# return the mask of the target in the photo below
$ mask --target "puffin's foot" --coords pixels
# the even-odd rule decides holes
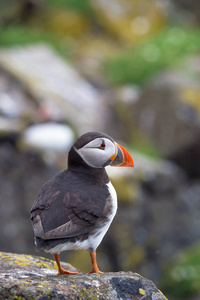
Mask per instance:
[[[96,257],[96,252],[90,252],[91,261],[92,265],[92,270],[87,274],[96,273],[104,273],[100,271],[97,264]]]
[[[61,267],[58,269],[58,273],[55,275],[77,275],[78,273],[79,272],[74,272],[68,271],[64,269]]]
[[[105,272],[103,272],[98,269],[94,269],[96,270],[92,269],[91,271],[86,274],[96,273],[103,274]]]
[[[64,269],[61,267],[59,254],[55,254],[53,255],[58,267],[58,273],[55,275],[63,275],[61,274],[66,275],[77,275],[78,273],[79,272],[74,272],[68,271]]]

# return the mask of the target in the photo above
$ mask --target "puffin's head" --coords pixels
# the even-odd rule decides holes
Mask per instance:
[[[134,165],[133,159],[126,149],[114,141],[111,137],[106,134],[99,132],[89,132],[82,135],[75,143],[72,147],[85,163],[91,167],[96,168],[102,168],[109,165],[112,166],[118,166],[133,167]]]

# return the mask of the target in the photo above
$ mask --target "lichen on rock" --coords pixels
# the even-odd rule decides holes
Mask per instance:
[[[166,300],[166,298],[156,287],[153,282],[144,278],[138,274],[131,272],[124,272],[97,274],[91,274],[67,275],[54,276],[56,273],[54,261],[45,258],[27,255],[0,252],[0,300],[7,299],[9,300],[14,299],[26,300],[39,299],[63,299],[81,300],[85,299],[89,300],[118,299],[127,300],[131,299],[135,300],[139,299],[144,300]],[[63,263],[62,264],[65,268],[71,271],[76,269],[69,264]]]

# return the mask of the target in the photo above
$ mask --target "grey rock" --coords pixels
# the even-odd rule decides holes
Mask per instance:
[[[43,45],[39,45],[35,46],[18,47],[7,49],[1,49],[0,54],[0,64],[4,69],[15,77],[24,85],[37,101],[42,109],[47,114],[50,119],[59,119],[64,120],[73,125],[77,132],[83,132],[99,128],[101,117],[101,100],[99,92],[88,82],[80,76],[76,70],[60,57],[51,49]]]
[[[0,67],[0,132],[1,136],[7,136],[14,133],[18,134],[22,132],[29,122],[33,122],[36,116],[37,105],[36,103],[24,85],[18,80],[10,74],[5,70]]]
[[[134,169],[130,169],[108,168],[107,171],[112,179],[119,178],[128,177],[135,181],[140,182],[140,184],[149,184],[154,191],[159,194],[173,192],[180,186],[185,183],[186,177],[184,171],[175,164],[167,160],[159,159],[154,159],[138,153],[133,151],[131,154],[135,162]]]
[[[38,8],[39,8],[43,0],[37,0],[33,1],[29,0],[10,0],[8,6],[8,2],[4,1],[0,1],[0,18],[1,24],[10,24],[11,22],[15,22],[18,20],[22,20],[24,21],[29,19],[32,14]]]
[[[9,21],[18,17],[21,16],[23,9],[24,8],[27,1],[25,0],[11,0],[8,6],[5,1],[0,1],[0,16],[1,22],[4,21]]]
[[[130,272],[124,272],[97,274],[83,274],[67,276],[56,276],[55,263],[51,260],[33,256],[0,252],[0,299],[28,299],[73,299],[75,300],[80,299],[100,299],[110,299],[135,300],[139,299],[160,300],[166,300],[166,298],[156,287],[153,282],[137,274]],[[61,264],[68,270],[74,271],[76,269],[69,264],[63,263]]]
[[[186,94],[188,90],[199,91],[199,87],[197,83],[187,78],[187,76],[179,72],[171,71],[167,71],[158,75],[144,90],[139,100],[135,103],[134,110],[135,127],[139,129],[144,135],[155,142],[161,153],[166,157],[190,144],[200,136],[199,116],[197,111],[187,100],[184,95]]]
[[[0,223],[0,240],[1,250],[21,253],[26,252],[31,253],[34,245],[31,224],[29,220],[29,212],[32,204],[42,183],[46,182],[58,172],[60,169],[53,164],[47,166],[38,154],[33,152],[22,152],[15,150],[12,144],[13,141],[6,140],[6,142],[0,145]]]

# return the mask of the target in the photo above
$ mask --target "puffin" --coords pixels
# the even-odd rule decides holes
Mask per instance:
[[[42,186],[34,203],[31,209],[31,220],[33,228],[36,251],[48,252],[53,255],[59,272],[55,275],[70,274],[74,275],[79,273],[69,271],[62,268],[60,260],[60,252],[70,250],[78,250],[82,249],[86,251],[90,254],[92,269],[88,274],[93,273],[102,273],[98,267],[96,257],[96,250],[107,231],[117,211],[117,194],[107,174],[105,167],[109,166],[128,167],[133,167],[134,163],[132,158],[128,151],[111,137],[103,132],[88,132],[79,137],[72,146],[68,154],[68,161],[67,168],[56,175]]]

